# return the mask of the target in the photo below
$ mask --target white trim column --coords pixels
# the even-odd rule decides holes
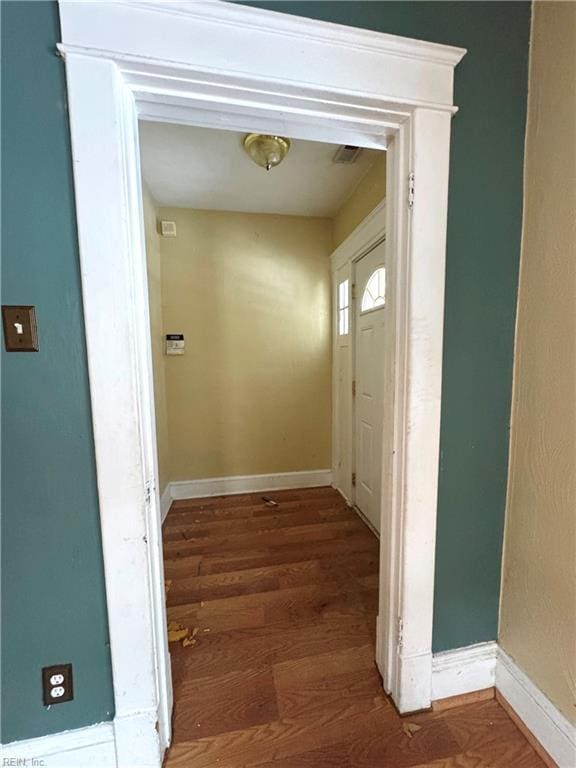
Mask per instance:
[[[444,310],[446,229],[448,196],[450,117],[442,112],[425,109],[416,109],[411,122],[410,153],[410,168],[413,175],[413,198],[408,236],[408,254],[404,268],[408,276],[406,300],[407,331],[406,336],[406,385],[404,395],[403,497],[399,560],[402,577],[398,609],[399,624],[397,677],[392,689],[394,700],[401,712],[415,711],[429,707],[431,699],[432,671],[432,637],[437,503]]]
[[[156,768],[161,762],[161,744],[156,726],[159,716],[159,693],[157,689],[158,654],[152,618],[154,607],[150,567],[148,506],[146,469],[142,447],[143,418],[139,385],[141,361],[141,317],[148,318],[147,299],[138,289],[138,277],[146,265],[138,262],[143,247],[136,228],[131,225],[131,206],[133,202],[134,159],[125,150],[133,139],[129,123],[136,109],[114,62],[75,54],[67,58],[68,97],[72,114],[71,128],[82,284],[103,549],[115,706],[114,727],[118,768]]]

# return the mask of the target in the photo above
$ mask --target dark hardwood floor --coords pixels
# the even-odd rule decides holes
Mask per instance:
[[[164,525],[165,564],[174,690],[173,744],[165,762],[166,768],[396,768],[539,768],[545,766],[495,699],[401,719],[383,692],[374,661],[378,574],[378,545],[375,537],[332,488],[260,493],[174,502]],[[277,506],[264,503],[262,496],[273,498]]]

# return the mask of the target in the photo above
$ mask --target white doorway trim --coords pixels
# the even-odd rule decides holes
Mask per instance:
[[[331,256],[332,295],[333,299],[332,346],[332,444],[333,484],[350,503],[355,503],[355,495],[351,480],[354,469],[351,450],[353,442],[353,406],[352,383],[354,376],[354,355],[353,335],[354,331],[352,287],[354,283],[354,263],[378,244],[386,238],[386,202],[384,198],[336,249]],[[339,335],[337,311],[339,283],[348,279],[350,296],[349,317],[349,332],[344,336]]]
[[[385,383],[382,434],[383,455],[380,524],[378,534],[380,541],[380,563],[379,606],[377,625],[376,659],[386,688],[391,694],[401,712],[413,709],[402,708],[402,702],[411,701],[413,683],[400,677],[400,666],[406,666],[406,660],[400,661],[400,620],[411,622],[410,614],[402,614],[401,596],[410,591],[410,585],[401,583],[403,560],[414,557],[416,538],[402,543],[402,479],[406,434],[404,405],[407,387],[405,367],[396,360],[407,360],[408,327],[405,321],[408,283],[405,271],[399,268],[394,249],[387,244],[385,260],[388,283],[384,350],[384,379]],[[354,295],[356,263],[380,243],[386,241],[387,207],[384,198],[336,249],[331,256],[333,303],[337,307],[339,284],[346,279],[351,289],[349,332],[343,336],[338,333],[337,312],[333,308],[332,436],[333,484],[353,506],[356,502],[356,491],[351,477],[356,470],[354,462],[355,436],[355,398],[353,394],[353,382],[355,378],[355,306],[362,296]],[[386,195],[389,200],[394,193],[393,182],[388,174]],[[430,654],[431,650],[431,627],[430,623]]]
[[[386,685],[401,712],[425,708],[431,702],[431,645],[442,354],[444,279],[450,129],[453,105],[453,71],[465,50],[219,2],[148,2],[144,1],[86,2],[60,0],[62,51],[66,62],[81,268],[116,713],[114,721],[117,766],[124,768],[158,766],[170,736],[171,686],[166,638],[148,311],[137,119],[151,119],[228,129],[280,133],[291,137],[388,149],[387,239],[398,264],[398,283],[404,287],[396,359],[402,389],[395,405],[394,508],[397,514],[387,556],[395,563],[393,575],[381,577],[381,586],[394,608],[380,622],[377,657]],[[410,173],[416,176],[416,196],[408,206]]]

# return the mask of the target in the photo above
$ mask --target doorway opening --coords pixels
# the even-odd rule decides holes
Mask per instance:
[[[159,489],[162,510],[167,624],[172,666],[174,708],[172,741],[176,752],[184,743],[307,713],[293,701],[305,688],[290,678],[294,667],[326,668],[325,682],[337,702],[347,681],[333,667],[353,664],[348,672],[363,677],[367,701],[384,694],[375,663],[379,560],[383,437],[385,345],[382,268],[388,263],[382,234],[376,246],[367,241],[360,256],[349,261],[354,281],[338,282],[334,258],[345,252],[367,218],[385,231],[386,151],[293,139],[281,165],[268,171],[252,162],[243,147],[245,133],[143,120],[139,126]],[[355,494],[340,486],[341,471],[334,472],[333,449],[349,457],[359,480]],[[347,435],[332,397],[339,399],[355,380],[359,389],[352,403],[354,426]],[[345,338],[352,349],[352,381],[347,381],[334,363]]]
[[[62,43],[59,47],[66,64],[80,258],[115,705],[114,742],[118,766],[159,765],[169,736],[171,696],[167,666],[159,500],[151,390],[152,377],[145,254],[143,240],[138,119],[292,136],[296,138],[388,150],[386,236],[396,271],[386,279],[394,288],[395,363],[390,535],[381,535],[380,600],[376,642],[378,666],[400,712],[429,708],[432,694],[432,636],[436,510],[438,474],[448,176],[454,69],[465,53],[463,49],[311,20],[224,2],[173,4],[115,3],[111,4],[60,2]],[[354,237],[351,250],[365,246]]]

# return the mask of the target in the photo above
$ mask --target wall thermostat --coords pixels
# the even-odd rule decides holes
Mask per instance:
[[[166,355],[183,355],[185,350],[185,343],[183,334],[167,334],[165,338],[166,348]]]

